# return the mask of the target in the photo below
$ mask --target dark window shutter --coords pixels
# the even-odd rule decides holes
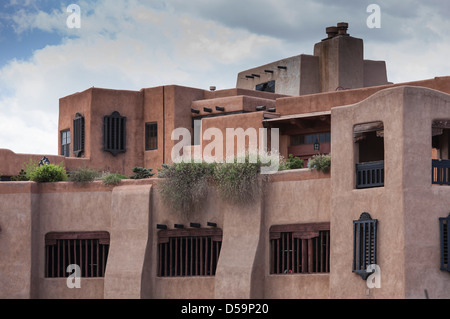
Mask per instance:
[[[85,121],[83,116],[78,113],[77,113],[75,118],[73,120],[73,152],[76,157],[80,157],[82,153],[83,151],[84,153],[85,139]]]
[[[115,111],[110,115],[104,117],[104,121],[103,134],[104,137],[103,146],[104,151],[107,151],[111,153],[115,156],[119,153],[126,151],[126,117],[121,116],[119,112]]]
[[[371,218],[370,214],[364,211],[361,215],[359,220],[353,221],[353,272],[358,273],[365,281],[370,274],[367,270],[367,267],[372,264],[376,264],[377,246],[377,220]]]
[[[441,259],[441,265],[440,269],[446,271],[450,271],[449,254],[449,248],[450,240],[448,232],[448,226],[450,222],[450,213],[449,216],[445,218],[439,218],[440,224],[440,237]]]

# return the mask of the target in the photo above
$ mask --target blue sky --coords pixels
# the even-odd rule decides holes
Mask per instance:
[[[189,0],[97,0],[63,1],[41,0],[0,0],[0,148],[6,148],[18,153],[57,154],[59,98],[93,87],[138,90],[145,87],[174,84],[206,89],[213,84],[219,89],[235,87],[237,72],[276,60],[300,54],[313,54],[313,45],[325,37],[325,28],[342,21],[348,22],[350,35],[364,39],[366,59],[386,60],[389,80],[396,83],[450,75],[450,19],[450,3],[445,1],[391,0],[370,1],[362,0]],[[367,28],[367,5],[377,3],[381,10],[381,29]],[[69,14],[66,9],[71,3],[79,5],[81,12],[81,29],[68,29],[66,22]]]

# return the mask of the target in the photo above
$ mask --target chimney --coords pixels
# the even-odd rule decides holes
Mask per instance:
[[[335,26],[331,26],[326,28],[326,32],[328,36],[328,39],[330,39],[337,35],[338,33],[338,28]]]
[[[344,22],[341,22],[337,24],[338,34],[339,35],[344,35],[348,36],[349,34],[347,32],[348,27],[348,23]]]

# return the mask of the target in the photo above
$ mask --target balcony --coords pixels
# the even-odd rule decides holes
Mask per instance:
[[[432,184],[443,185],[450,185],[450,176],[449,172],[450,166],[450,160],[446,160],[434,159],[432,161]]]
[[[380,187],[384,186],[384,161],[376,161],[374,162],[368,162],[356,164],[356,188],[359,189],[376,187]]]

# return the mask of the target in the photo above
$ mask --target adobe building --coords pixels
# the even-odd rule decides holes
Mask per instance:
[[[203,150],[209,142],[198,138],[209,128],[278,129],[280,133],[280,153],[286,157],[290,154],[307,159],[316,154],[331,154],[331,172],[325,173],[307,168],[275,172],[263,182],[263,193],[248,207],[222,201],[213,185],[201,209],[186,213],[169,209],[158,191],[159,178],[123,181],[117,186],[108,186],[98,182],[79,184],[71,182],[44,183],[4,181],[0,183],[0,298],[116,298],[305,299],[450,298],[450,268],[448,259],[450,190],[449,184],[450,76],[407,83],[387,83],[385,62],[363,60],[362,40],[349,36],[345,22],[326,29],[328,37],[315,45],[313,56],[305,55],[268,64],[239,74],[236,88],[214,91],[172,85],[129,91],[93,88],[60,99],[59,155],[47,155],[52,163],[63,161],[68,170],[87,167],[130,175],[134,166],[157,169],[164,163],[170,163],[172,150],[177,142],[171,135],[175,128],[186,128],[192,135],[182,152]],[[42,155],[15,154],[8,150],[0,150],[0,170],[5,180],[19,173],[22,163]],[[80,288],[69,287],[66,269],[71,263],[80,266]]]

